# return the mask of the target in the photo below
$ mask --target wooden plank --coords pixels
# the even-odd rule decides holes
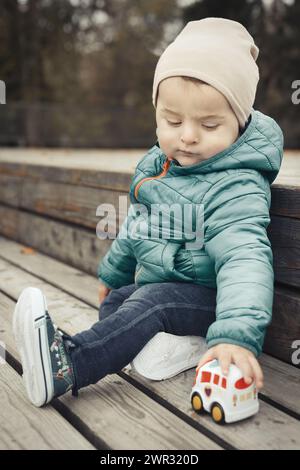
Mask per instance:
[[[279,186],[292,187],[299,187],[300,183],[300,150],[285,150],[280,171],[277,177],[273,183],[275,187]]]
[[[88,441],[51,406],[44,409],[39,409],[31,405],[27,399],[21,377],[7,364],[0,365],[0,450],[7,450],[91,450],[95,449]]]
[[[101,240],[96,236],[95,232],[87,229],[79,229],[77,226],[67,225],[60,222],[29,213],[6,207],[0,205],[0,233],[5,236],[11,239],[33,247],[52,257],[65,262],[73,266],[81,269],[91,274],[96,275],[98,264],[101,258],[105,255],[111,244],[112,240]]]
[[[80,391],[79,399],[72,397],[71,392],[57,399],[61,410],[81,433],[88,436],[97,448],[125,449],[158,449],[162,450],[197,449],[222,449],[216,443],[137,389],[132,385],[115,374],[110,374],[95,385],[91,385]],[[23,288],[32,285],[42,288],[47,297],[49,310],[52,316],[58,325],[70,334],[80,331],[90,326],[97,319],[97,312],[84,304],[30,275],[19,270],[13,272],[8,270],[5,274],[1,263],[0,285],[5,292],[16,299]],[[2,338],[6,345],[7,350],[14,358],[19,359],[11,328],[11,317],[15,303],[0,291],[0,311]],[[14,280],[10,278],[12,274],[16,276]]]
[[[300,152],[291,150],[292,151],[285,151],[279,174],[271,186],[272,191],[271,215],[281,215],[300,219]]]
[[[274,268],[275,280],[284,284],[300,288],[300,220],[294,218],[286,217],[273,216],[270,224],[268,228],[268,236],[271,242],[274,257],[273,264]]]
[[[147,151],[147,149],[109,151],[111,150],[86,151],[76,150],[66,151],[62,150],[28,149],[0,149],[0,174],[13,177],[32,178],[35,182],[39,181],[65,183],[81,186],[127,192],[137,163]],[[271,187],[272,195],[271,214],[300,218],[300,152],[285,151],[282,166],[278,175]]]
[[[259,360],[264,372],[264,386],[261,395],[275,401],[282,406],[290,410],[300,416],[300,402],[299,398],[300,380],[300,370],[294,367],[266,354],[262,354]]]
[[[57,174],[64,169],[73,170],[88,170],[92,172],[105,172],[129,174],[133,174],[136,165],[149,149],[148,148],[132,149],[63,149],[45,149],[41,148],[37,149],[27,148],[0,148],[0,171],[8,165],[13,165],[25,168],[37,166],[47,168],[54,168],[58,169]],[[274,188],[282,185],[299,187],[300,175],[300,151],[285,150],[281,168],[279,173],[273,184]]]
[[[15,264],[19,267],[31,274],[38,276],[45,281],[63,290],[73,296],[78,297],[86,303],[98,309],[99,300],[98,299],[98,291],[99,283],[97,277],[86,274],[82,271],[50,257],[26,246],[0,236],[0,257]]]
[[[195,374],[193,370],[186,371],[173,378],[159,382],[149,380],[137,374],[133,369],[126,373],[133,378],[133,380],[139,383],[168,402],[177,409],[189,416],[192,419],[198,420],[211,431],[217,433],[222,438],[234,443],[235,447],[241,450],[262,450],[299,449],[300,436],[299,433],[299,421],[289,416],[283,412],[260,400],[260,409],[258,414],[251,418],[237,423],[233,423],[228,426],[218,426],[212,421],[211,417],[206,414],[199,418],[192,409],[189,403],[189,394]]]
[[[119,225],[122,224],[126,217],[130,203],[128,194],[124,192],[80,186],[76,185],[35,180],[28,178],[4,175],[0,173],[0,202],[15,208],[27,210],[39,214],[52,217],[61,220],[93,229],[95,232],[97,224],[103,217],[96,216],[97,207],[104,203],[109,204],[115,209],[115,214],[108,213],[107,219],[113,233],[119,230]]]
[[[47,167],[51,167],[73,169],[89,169],[93,171],[107,171],[109,161],[109,171],[120,173],[118,172],[132,174],[137,163],[148,150],[147,148],[133,149],[72,149],[14,148],[2,148],[0,150],[0,163],[10,163],[28,165],[37,165]]]
[[[290,363],[293,352],[292,345],[293,341],[300,338],[300,294],[290,289],[276,286],[274,295],[273,310],[273,317],[272,322],[267,331],[266,338],[263,351],[289,363]],[[73,274],[62,276],[58,273],[69,269],[62,264],[57,268],[57,276],[51,274],[56,272],[53,266],[54,262],[51,262],[51,268],[46,271],[43,267],[44,261],[37,262],[37,264],[30,262],[35,258],[32,256],[16,255],[17,248],[12,252],[12,246],[9,241],[1,240],[3,248],[1,256],[9,261],[9,259],[13,260],[26,269],[31,265],[34,273],[40,275],[49,282],[56,283],[55,279],[60,279],[60,286],[66,284],[67,292],[77,296],[76,292],[81,292],[81,298],[90,304],[92,298],[95,299],[95,295],[89,289],[85,296],[80,288],[80,284],[84,276],[71,270]],[[80,267],[82,257],[75,259],[76,255],[72,250],[81,249],[81,254],[85,243],[85,234],[83,234],[82,245],[80,247],[81,234],[77,237],[78,244],[74,245],[70,244],[72,257],[73,256],[71,265]],[[42,244],[43,238],[42,234],[48,235],[47,228],[49,222],[45,222],[44,231],[40,230],[43,224],[36,224],[36,228],[40,227],[36,241],[33,247],[38,249]],[[91,289],[98,289],[98,282],[96,278],[96,270],[100,257],[97,260],[93,254],[94,278],[91,282]],[[68,244],[70,237],[67,240],[62,238],[65,249],[66,255],[70,254]],[[61,230],[62,237],[64,229],[67,237],[69,228],[62,225]],[[29,230],[33,230],[34,224],[29,225],[29,223],[25,226]],[[92,255],[91,251],[85,251],[86,255],[91,259]],[[57,257],[61,259],[65,257],[58,254]],[[53,252],[56,253],[55,248],[55,243],[53,247]],[[36,216],[30,216],[29,219],[33,217],[33,221]],[[69,279],[65,284],[65,279],[69,277]],[[67,256],[65,261],[69,262]],[[85,260],[85,267],[88,268]],[[0,208],[0,218],[1,216],[1,206]],[[77,281],[74,279],[78,276]],[[98,301],[96,300],[95,307]],[[23,217],[27,220],[26,216]]]
[[[268,327],[263,350],[271,355],[292,364],[292,356],[295,351],[292,347],[293,342],[300,339],[300,295],[298,291],[282,286],[278,286],[274,293],[273,312],[273,317],[271,325]],[[298,364],[294,367],[300,367]]]
[[[287,186],[285,185],[272,187],[271,202],[271,206],[270,210],[271,216],[274,215],[297,218],[298,220],[300,217],[300,194],[299,185],[296,186],[296,181],[294,181],[295,186]]]
[[[146,390],[157,395],[160,400],[165,400],[170,406],[174,407],[174,412],[178,409],[195,422],[200,424],[206,429],[213,432],[234,447],[243,448],[295,448],[300,445],[300,424],[297,420],[268,404],[261,401],[261,411],[257,416],[244,422],[227,426],[221,429],[207,415],[198,417],[192,410],[188,399],[194,374],[193,370],[179,375],[173,379],[157,383],[150,381],[146,385]],[[50,305],[49,310],[56,322],[62,328],[72,334],[89,326],[86,314],[83,310],[78,311],[79,305],[78,301],[71,300],[65,293],[60,293],[60,299],[58,304],[57,289],[52,288],[38,279],[34,279],[26,273],[22,273],[19,269],[11,266],[4,261],[0,261],[0,280],[5,286],[5,293],[15,298],[26,285],[35,285],[43,289]],[[167,383],[174,383],[171,391],[166,393],[165,387]],[[273,425],[278,421],[278,426]],[[73,405],[72,401],[67,404]],[[104,381],[100,381],[98,386]],[[183,385],[179,386],[181,381]]]
[[[97,168],[89,169],[88,163],[83,160],[84,164],[82,168],[68,165],[64,167],[64,162],[59,166],[46,166],[41,159],[39,163],[31,164],[27,162],[13,163],[9,160],[3,163],[0,157],[0,174],[10,177],[32,178],[35,182],[44,181],[82,186],[94,188],[104,189],[124,192],[128,192],[131,181],[131,173],[122,172],[120,168],[113,171],[109,168],[106,160],[105,168],[101,169]]]

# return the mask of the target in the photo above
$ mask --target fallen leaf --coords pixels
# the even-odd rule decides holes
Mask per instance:
[[[34,248],[29,247],[25,247],[21,248],[21,253],[24,254],[29,255],[27,254],[32,254],[36,253],[36,250],[32,249]]]

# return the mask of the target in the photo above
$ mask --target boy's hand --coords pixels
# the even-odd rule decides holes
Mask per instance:
[[[224,344],[222,343],[209,349],[202,357],[197,367],[197,369],[204,365],[208,360],[218,359],[223,374],[227,375],[229,371],[229,367],[232,362],[242,371],[246,384],[250,384],[254,380],[259,391],[263,386],[263,372],[257,360],[251,351],[240,346],[229,344]]]
[[[99,298],[100,306],[102,302],[112,289],[109,288],[104,285],[105,284],[100,283],[99,290]]]

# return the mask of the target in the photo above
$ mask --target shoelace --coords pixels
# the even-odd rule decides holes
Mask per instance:
[[[62,343],[63,341],[62,339],[63,335],[62,331],[53,323],[54,331],[55,329],[54,337],[58,345]],[[54,348],[56,352],[55,356],[58,360],[56,361],[58,366],[60,366],[62,365],[62,361],[60,359],[60,355],[58,352],[60,347],[56,346]]]
[[[63,343],[63,332],[60,330],[59,329],[55,323],[53,323],[53,325],[55,332],[54,337],[55,337],[57,333],[60,336],[57,338],[60,343]],[[73,367],[71,365],[72,371],[72,376],[74,383],[74,385],[72,389],[72,396],[78,397],[78,391],[75,380],[75,376],[73,371]],[[57,365],[59,366],[63,363],[61,361],[57,361]],[[60,359],[60,355],[59,354],[55,354],[55,356],[56,358]],[[58,346],[55,346],[55,350],[58,351]]]

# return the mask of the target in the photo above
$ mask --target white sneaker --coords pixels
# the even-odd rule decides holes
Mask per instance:
[[[132,369],[148,379],[155,380],[163,380],[175,376],[181,372],[197,366],[202,356],[208,349],[205,338],[198,336],[178,336],[163,332],[159,332],[151,339],[134,359],[131,363]]]
[[[13,331],[16,343],[21,359],[23,371],[23,380],[27,393],[29,399],[34,406],[40,407],[51,401],[54,397],[59,396],[72,388],[74,384],[74,378],[71,360],[64,344],[63,338],[63,334],[52,321],[47,309],[46,299],[41,290],[34,287],[28,287],[24,289],[19,297],[14,310],[13,319]]]

